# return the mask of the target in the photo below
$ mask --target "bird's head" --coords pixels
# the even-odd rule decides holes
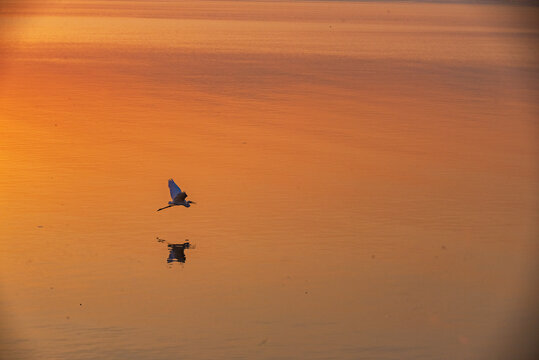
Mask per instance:
[[[191,204],[196,204],[196,202],[192,201],[188,200],[190,201],[187,201],[187,203],[190,207]]]

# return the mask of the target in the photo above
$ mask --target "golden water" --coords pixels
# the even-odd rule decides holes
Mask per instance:
[[[0,74],[0,218],[2,350],[5,358],[38,359],[359,359],[491,359],[518,351],[527,352],[535,323],[539,183],[537,135],[538,123],[537,8],[524,6],[361,2],[83,1],[8,2],[0,8],[1,49]],[[167,181],[171,176],[197,205],[154,212],[169,201]],[[185,263],[168,263],[169,249],[158,238],[175,244],[188,240],[196,247],[185,250]]]

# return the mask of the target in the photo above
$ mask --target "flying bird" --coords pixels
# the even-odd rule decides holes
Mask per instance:
[[[167,208],[174,206],[180,206],[190,207],[192,203],[193,204],[197,204],[195,202],[191,201],[186,201],[187,194],[184,192],[182,192],[178,185],[175,183],[173,179],[169,179],[168,181],[168,185],[170,190],[172,201],[169,201],[169,205],[159,209],[156,211],[160,211]]]

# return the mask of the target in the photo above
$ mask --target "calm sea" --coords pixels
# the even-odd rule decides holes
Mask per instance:
[[[8,2],[0,7],[0,314],[1,358],[10,359],[505,359],[529,355],[536,334],[539,194],[538,100],[539,90],[537,7],[490,5],[372,2],[136,1],[58,0],[43,2]],[[196,204],[155,212],[170,200],[167,180],[172,177]]]

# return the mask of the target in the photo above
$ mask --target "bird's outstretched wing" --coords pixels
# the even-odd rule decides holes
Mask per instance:
[[[168,181],[168,185],[169,187],[172,200],[176,200],[175,199],[178,195],[182,193],[181,189],[178,186],[174,181],[173,179],[169,179]]]
[[[184,202],[187,196],[188,195],[184,192],[182,192],[178,194],[173,200],[174,203],[180,203]]]

